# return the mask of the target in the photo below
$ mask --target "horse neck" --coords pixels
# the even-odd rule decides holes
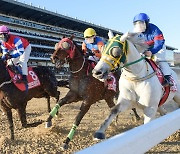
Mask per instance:
[[[2,61],[0,61],[0,68],[1,72],[0,79],[0,84],[6,81],[10,80],[10,76],[6,67],[5,63]]]
[[[85,60],[83,56],[80,52],[80,51],[76,49],[75,51],[75,55],[73,59],[70,59],[69,63],[69,67],[71,72],[76,72],[76,71],[78,72],[73,74],[75,74],[84,73],[85,71],[85,66],[84,68],[85,64]]]
[[[123,70],[124,73],[126,73],[126,75],[133,77],[140,77],[144,76],[147,71],[146,66],[147,66],[144,60],[142,60],[138,62],[129,66],[125,67]],[[126,57],[126,62],[127,64],[135,61],[141,58],[141,55],[140,54],[133,44],[129,41],[128,42],[128,53]]]

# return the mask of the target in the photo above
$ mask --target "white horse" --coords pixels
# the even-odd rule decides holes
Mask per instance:
[[[118,99],[117,104],[111,111],[109,115],[102,125],[101,125],[100,129],[96,132],[94,137],[98,139],[105,139],[105,131],[112,121],[115,116],[119,113],[124,111],[130,108],[137,107],[142,108],[144,115],[144,123],[150,122],[151,120],[155,118],[156,113],[159,107],[159,103],[164,93],[164,89],[159,81],[157,76],[155,75],[156,73],[149,64],[140,53],[139,50],[147,49],[147,47],[142,39],[138,38],[137,36],[131,33],[127,33],[122,36],[118,36],[118,35],[114,37],[109,39],[102,53],[102,56],[100,60],[93,70],[93,77],[100,79],[106,78],[109,72],[117,68],[122,67],[122,73],[119,82],[119,87],[120,93]],[[171,74],[176,84],[176,91],[174,92],[171,91],[165,103],[173,99],[176,102],[180,105],[180,84],[178,83],[178,79],[176,73],[172,70]],[[160,113],[162,113],[162,109]]]

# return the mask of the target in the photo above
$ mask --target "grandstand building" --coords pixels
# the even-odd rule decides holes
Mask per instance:
[[[95,29],[98,35],[106,40],[108,36],[107,35],[109,29],[101,26],[86,22],[73,18],[69,17],[53,12],[49,11],[44,8],[37,7],[19,2],[16,0],[0,0],[0,25],[7,25],[10,29],[11,33],[17,35],[22,36],[28,39],[32,46],[32,51],[30,57],[29,65],[40,65],[47,66],[54,70],[57,74],[61,73],[61,76],[65,76],[68,69],[68,67],[64,67],[61,71],[55,69],[53,64],[50,61],[50,56],[53,52],[54,46],[63,36],[68,36],[75,35],[75,41],[80,45],[83,40],[83,33],[86,28],[91,27]],[[123,33],[113,30],[111,30],[115,33],[121,34]],[[173,50],[176,48],[168,47],[169,50]]]

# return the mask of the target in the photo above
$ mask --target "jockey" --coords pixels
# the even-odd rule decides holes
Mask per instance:
[[[31,46],[27,40],[21,37],[10,34],[9,28],[6,26],[2,25],[1,27],[0,25],[0,40],[3,56],[2,54],[2,59],[7,61],[7,65],[20,64],[22,68],[22,80],[21,80],[17,82],[22,82],[26,84],[27,86],[27,73],[28,75],[27,68],[27,63],[29,59],[31,51]]]
[[[164,75],[164,81],[163,85],[166,86],[170,85],[171,87],[173,84],[171,80],[170,81],[171,73],[171,69],[168,64],[165,60],[165,53],[166,49],[165,44],[165,40],[163,34],[159,28],[155,25],[151,23],[149,23],[150,19],[147,14],[143,13],[140,13],[136,15],[133,20],[134,28],[134,32],[140,33],[140,35],[139,36],[144,38],[147,44],[150,46],[148,50],[143,53],[148,57],[150,57],[153,55],[156,57],[154,58],[158,60],[157,61]]]
[[[104,45],[103,41],[100,37],[96,36],[96,31],[92,28],[87,28],[84,32],[84,37],[85,39],[82,44],[82,49],[85,55],[88,55],[88,60],[93,61],[97,63],[101,57],[101,54],[102,48]]]

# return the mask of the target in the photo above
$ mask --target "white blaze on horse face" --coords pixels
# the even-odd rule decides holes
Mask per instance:
[[[94,69],[93,72],[93,77],[97,78],[98,79],[106,79],[108,76],[108,74],[110,70],[110,66],[101,59],[97,64]]]

